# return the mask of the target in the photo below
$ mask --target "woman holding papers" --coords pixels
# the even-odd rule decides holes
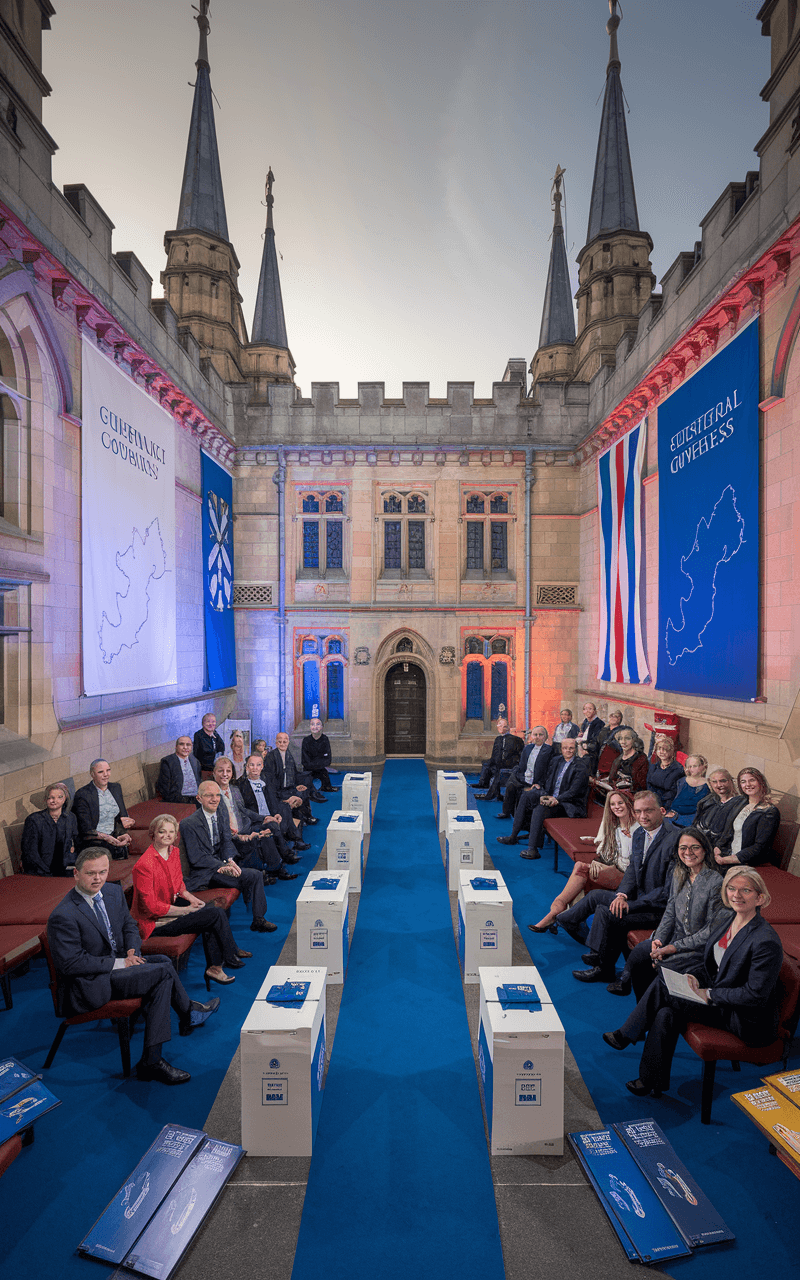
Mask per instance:
[[[726,909],[717,918],[705,951],[704,964],[695,974],[670,976],[670,986],[685,993],[679,996],[668,989],[663,970],[658,982],[654,981],[620,1030],[603,1035],[609,1046],[621,1050],[646,1035],[638,1077],[625,1085],[635,1096],[659,1096],[669,1087],[671,1063],[678,1037],[689,1022],[699,1022],[728,1030],[751,1046],[767,1045],[776,1035],[778,1012],[778,980],[784,953],[778,935],[761,916],[761,908],[769,904],[771,897],[761,876],[751,867],[732,868],[724,878],[721,897]]]
[[[557,933],[556,916],[562,912],[583,892],[595,887],[611,890],[617,889],[630,860],[633,834],[639,825],[634,818],[632,797],[628,794],[614,790],[607,796],[603,817],[598,835],[581,837],[582,841],[596,844],[596,853],[591,863],[576,862],[564,889],[553,902],[546,916],[537,924],[529,926],[535,933],[548,932]]]
[[[676,862],[670,890],[670,896],[661,921],[650,938],[638,944],[629,955],[620,980],[612,985],[614,994],[628,995],[632,983],[635,996],[638,1001],[656,977],[659,964],[664,963],[677,972],[688,973],[699,971],[715,920],[721,910],[720,896],[722,877],[717,868],[711,843],[697,827],[690,827],[679,836]]]

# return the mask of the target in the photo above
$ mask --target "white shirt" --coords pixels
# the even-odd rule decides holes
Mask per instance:
[[[544,744],[533,746],[528,759],[525,775],[525,782],[530,785],[533,781],[534,769],[537,758]]]

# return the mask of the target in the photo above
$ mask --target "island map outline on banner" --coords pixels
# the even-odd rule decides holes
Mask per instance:
[[[736,555],[745,541],[745,522],[737,507],[735,490],[729,484],[723,491],[708,518],[702,517],[698,523],[689,555],[681,558],[681,571],[691,585],[688,595],[681,596],[679,605],[680,625],[676,625],[671,617],[667,620],[665,646],[670,665],[674,666],[685,655],[694,653],[702,647],[702,635],[713,620],[716,596],[716,578],[720,565],[727,563]]]
[[[132,531],[131,542],[124,551],[116,553],[115,560],[118,569],[128,584],[125,592],[115,592],[116,622],[104,609],[98,633],[100,651],[104,664],[110,664],[124,648],[133,648],[138,642],[138,636],[148,620],[150,604],[149,582],[161,579],[167,571],[167,556],[157,515],[147,527],[143,536],[135,526]]]

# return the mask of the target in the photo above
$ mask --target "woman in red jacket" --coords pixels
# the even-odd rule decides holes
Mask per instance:
[[[131,913],[137,922],[142,938],[176,936],[188,933],[201,934],[207,965],[205,976],[207,990],[212,981],[225,985],[235,981],[234,977],[225,973],[223,963],[230,968],[243,968],[243,959],[253,954],[237,948],[226,914],[221,908],[207,904],[185,888],[178,846],[178,827],[176,819],[167,813],[155,817],[148,828],[152,843],[136,863],[132,872],[134,890]]]

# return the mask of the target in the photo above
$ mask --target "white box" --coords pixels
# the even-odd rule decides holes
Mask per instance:
[[[242,1144],[250,1156],[311,1156],[321,1104],[325,1056],[326,1020],[326,968],[274,966],[269,971],[241,1029],[241,1096]],[[266,998],[270,988],[288,981],[309,981],[310,988],[301,1007],[284,1007],[269,1003]]]
[[[371,771],[361,774],[349,773],[344,776],[342,787],[342,810],[346,812],[360,812],[363,816],[363,834],[368,834],[371,829],[371,798],[372,776]]]
[[[460,871],[458,890],[458,951],[463,981],[476,984],[479,980],[479,968],[483,965],[507,966],[511,964],[513,919],[512,914],[512,899],[500,874],[495,871]],[[470,881],[479,875],[497,881],[497,889],[474,889]]]
[[[481,967],[481,1010],[479,1034],[479,1061],[482,1096],[492,1154],[531,1155],[564,1155],[564,1029],[540,979],[535,969],[527,967],[497,969]],[[543,1001],[540,1009],[504,1009],[497,998],[496,988],[506,982],[532,983]]]
[[[442,832],[446,831],[448,811],[453,810],[465,811],[467,807],[467,786],[464,774],[460,772],[450,772],[437,770],[437,814],[438,830]]]
[[[346,812],[339,810],[332,812],[326,835],[327,868],[331,871],[349,871],[349,892],[360,892],[363,878],[363,814],[359,812]]]
[[[297,965],[318,965],[324,963],[327,968],[327,985],[342,984],[346,973],[349,950],[349,871],[318,871],[310,872],[297,899]],[[314,884],[328,879],[336,881],[336,888],[315,889]]]
[[[457,891],[459,887],[459,873],[463,870],[470,870],[476,873],[481,872],[484,867],[485,839],[483,822],[476,810],[452,810],[447,813],[445,855],[447,883],[449,891]]]

